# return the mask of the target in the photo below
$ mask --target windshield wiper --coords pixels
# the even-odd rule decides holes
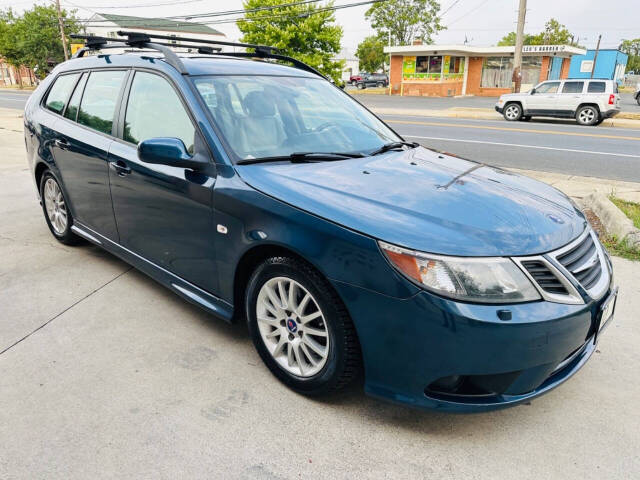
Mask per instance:
[[[407,146],[411,148],[415,148],[419,146],[419,144],[415,142],[396,141],[396,142],[387,143],[378,149],[372,152],[370,155],[371,156],[377,155],[388,151],[400,148]]]
[[[306,163],[320,161],[332,161],[343,160],[351,158],[361,158],[365,156],[364,154],[357,152],[348,153],[328,152],[295,152],[289,155],[264,157],[238,160],[236,164],[241,165],[270,162],[283,161],[289,161],[292,163]]]

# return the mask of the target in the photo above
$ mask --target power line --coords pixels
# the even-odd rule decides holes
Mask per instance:
[[[269,6],[257,7],[250,9],[243,9],[224,11],[178,16],[167,17],[169,18],[182,18],[186,19],[195,18],[211,17],[250,13],[261,11],[268,11],[276,9],[313,3],[316,3],[323,0],[305,0],[301,1]]]
[[[67,0],[63,0],[63,2],[68,3],[76,7],[92,11],[96,9],[121,9],[138,8],[142,8],[162,6],[168,6],[180,4],[198,3],[206,0],[184,0],[172,1],[164,3],[143,4],[129,5],[117,6],[109,5],[95,6],[91,5],[86,7],[73,4]]]
[[[440,14],[441,18],[443,16],[453,8],[460,0],[454,0],[452,4]]]
[[[466,12],[466,13],[452,21],[447,24],[450,25],[457,22],[462,19],[474,12],[486,4],[489,0],[484,0],[484,1],[474,8]]]

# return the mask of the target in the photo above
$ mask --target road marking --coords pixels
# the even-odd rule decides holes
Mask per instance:
[[[596,155],[604,155],[625,157],[636,158],[640,158],[640,155],[626,154],[622,153],[604,152],[574,149],[560,148],[532,145],[517,144],[476,140],[470,140],[439,137],[419,136],[403,134],[406,138],[425,139],[430,140],[445,141],[469,143],[485,144],[492,145],[524,148],[541,149],[546,150],[563,151],[576,153],[580,153]]]
[[[400,120],[388,120],[387,123],[405,124],[412,125],[436,126],[455,127],[507,131],[530,133],[538,133],[554,135],[558,135],[575,136],[597,138],[617,139],[626,140],[640,141],[640,137],[620,136],[614,135],[581,133],[552,130],[546,130],[504,127],[488,126],[455,123],[437,122],[402,121]]]

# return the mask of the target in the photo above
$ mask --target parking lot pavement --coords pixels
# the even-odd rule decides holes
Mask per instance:
[[[25,162],[20,134],[0,127],[0,353],[0,478],[238,478],[261,479],[302,478],[557,478],[636,478],[640,469],[640,405],[639,358],[640,264],[615,258],[614,265],[621,292],[615,321],[606,331],[592,360],[572,379],[554,391],[528,404],[502,411],[473,415],[453,415],[413,410],[364,397],[359,384],[327,400],[308,399],[291,392],[272,377],[255,352],[243,325],[227,325],[198,309],[95,246],[66,247],[56,243],[47,230]]]

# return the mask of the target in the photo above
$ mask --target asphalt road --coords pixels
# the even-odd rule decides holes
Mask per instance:
[[[27,100],[31,93],[30,91],[22,91],[10,89],[0,89],[0,107],[5,108],[20,109],[20,110],[24,109],[25,104]]]
[[[640,470],[640,394],[638,350],[640,331],[637,314],[640,309],[639,263],[613,258],[620,293],[614,323],[604,332],[596,353],[583,369],[559,388],[527,404],[502,411],[472,415],[451,415],[413,410],[366,397],[357,383],[349,390],[324,400],[301,397],[283,386],[266,370],[254,349],[244,325],[228,325],[199,310],[113,256],[90,244],[70,248],[56,242],[48,231],[26,163],[19,118],[0,128],[0,479],[170,478],[279,479],[497,479],[633,479]]]
[[[416,141],[426,146],[492,165],[612,179],[640,182],[640,130],[608,127],[582,127],[569,122],[547,121],[537,121],[513,123],[501,121],[409,116],[383,115],[382,117],[391,127],[408,140]]]

